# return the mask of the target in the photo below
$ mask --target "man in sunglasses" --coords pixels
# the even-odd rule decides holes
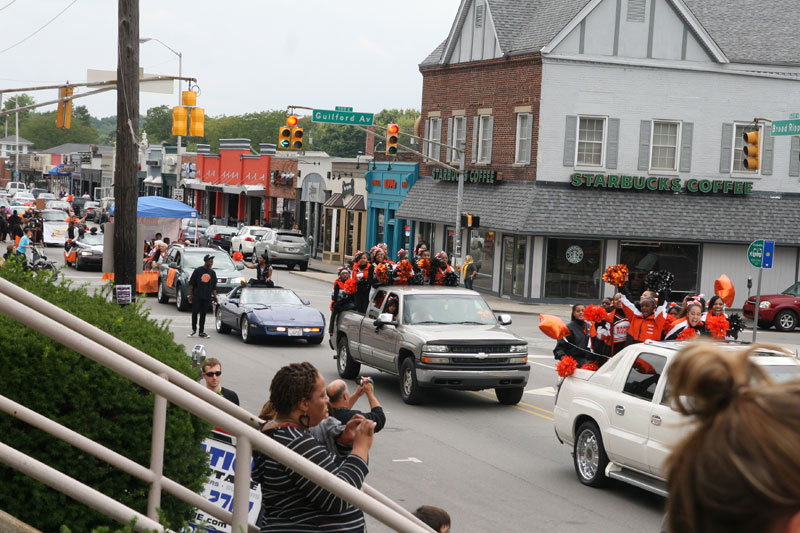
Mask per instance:
[[[239,399],[237,394],[233,391],[221,386],[221,364],[219,360],[215,358],[207,358],[202,366],[202,375],[208,389],[221,395],[238,406],[239,404]]]

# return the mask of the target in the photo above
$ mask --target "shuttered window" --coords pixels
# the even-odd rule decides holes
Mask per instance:
[[[603,162],[605,127],[606,119],[593,117],[580,117],[579,121],[576,166],[603,166]]]
[[[441,143],[442,122],[441,118],[435,117],[429,119],[429,131],[426,138],[431,141],[436,141],[427,143],[428,147],[428,157],[436,160],[440,160],[441,146],[436,143]]]
[[[480,163],[487,164],[491,163],[492,150],[493,118],[491,115],[480,115],[479,120],[478,147],[478,153],[477,162]]]
[[[667,121],[653,121],[652,131],[651,152],[651,159],[650,170],[659,170],[676,171],[678,167],[678,150],[680,135],[680,123]]]
[[[466,125],[467,127],[466,117],[462,116],[457,116],[452,118],[452,130],[449,134],[450,146],[453,148],[459,148],[466,149]],[[453,150],[449,150],[450,154],[448,158],[449,161],[459,161],[459,155],[457,151]]]
[[[532,116],[532,114],[526,113],[521,113],[517,115],[516,150],[515,163],[524,164],[530,163],[531,159]]]

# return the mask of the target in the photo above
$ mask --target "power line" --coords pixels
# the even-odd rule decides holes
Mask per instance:
[[[41,27],[20,41],[2,50],[0,50],[0,54],[4,53],[10,50],[23,43],[37,34],[44,29],[54,21],[67,10],[79,0],[74,0],[56,15],[45,24]],[[8,7],[9,3],[4,7]]]
[[[11,2],[10,2],[1,8],[0,7],[0,11],[4,10],[5,9],[16,2],[18,0],[11,0]]]

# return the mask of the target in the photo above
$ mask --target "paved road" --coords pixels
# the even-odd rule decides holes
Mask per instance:
[[[557,382],[552,355],[553,341],[539,333],[537,317],[516,314],[511,329],[529,340],[533,376],[522,402],[516,406],[501,406],[490,392],[433,391],[423,406],[408,406],[400,400],[398,379],[366,368],[363,373],[374,378],[376,394],[387,412],[387,426],[377,436],[371,453],[369,483],[411,510],[424,503],[440,506],[450,511],[455,532],[511,531],[535,532],[658,532],[664,499],[619,483],[602,490],[584,487],[576,480],[569,450],[555,439],[552,422],[553,392]],[[269,383],[276,370],[287,363],[308,360],[318,367],[327,381],[337,378],[333,353],[326,343],[314,347],[301,342],[246,346],[235,333],[228,335],[216,334],[210,315],[207,330],[212,336],[204,341],[208,354],[223,361],[223,384],[239,393],[243,407],[256,414],[268,396]],[[316,308],[327,311],[332,287],[303,273],[289,272],[277,267],[273,276],[277,284],[293,289]],[[190,329],[190,313],[178,313],[173,302],[164,306],[151,297],[147,300],[155,320],[169,318],[176,341],[185,345],[188,352],[199,339],[186,337]],[[100,287],[100,272],[77,272],[66,270],[68,278]],[[798,334],[759,333],[759,340],[797,344]],[[385,531],[383,525],[369,519],[369,531]],[[60,256],[60,250],[50,248],[50,256]],[[357,407],[368,409],[365,398]]]

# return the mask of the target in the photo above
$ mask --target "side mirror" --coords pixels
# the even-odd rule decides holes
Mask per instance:
[[[236,269],[239,270],[243,270],[245,267],[242,263],[238,262],[236,264]]]
[[[239,298],[235,298],[229,298],[228,301],[230,303],[238,306],[239,302]]]
[[[506,314],[501,314],[497,316],[498,322],[502,325],[509,325],[512,323],[512,319],[510,315]]]
[[[302,300],[302,303],[307,306],[310,305],[310,301],[308,300]]]
[[[397,322],[394,316],[390,313],[381,313],[378,317],[373,323],[374,326],[379,328],[385,325],[397,326]]]

